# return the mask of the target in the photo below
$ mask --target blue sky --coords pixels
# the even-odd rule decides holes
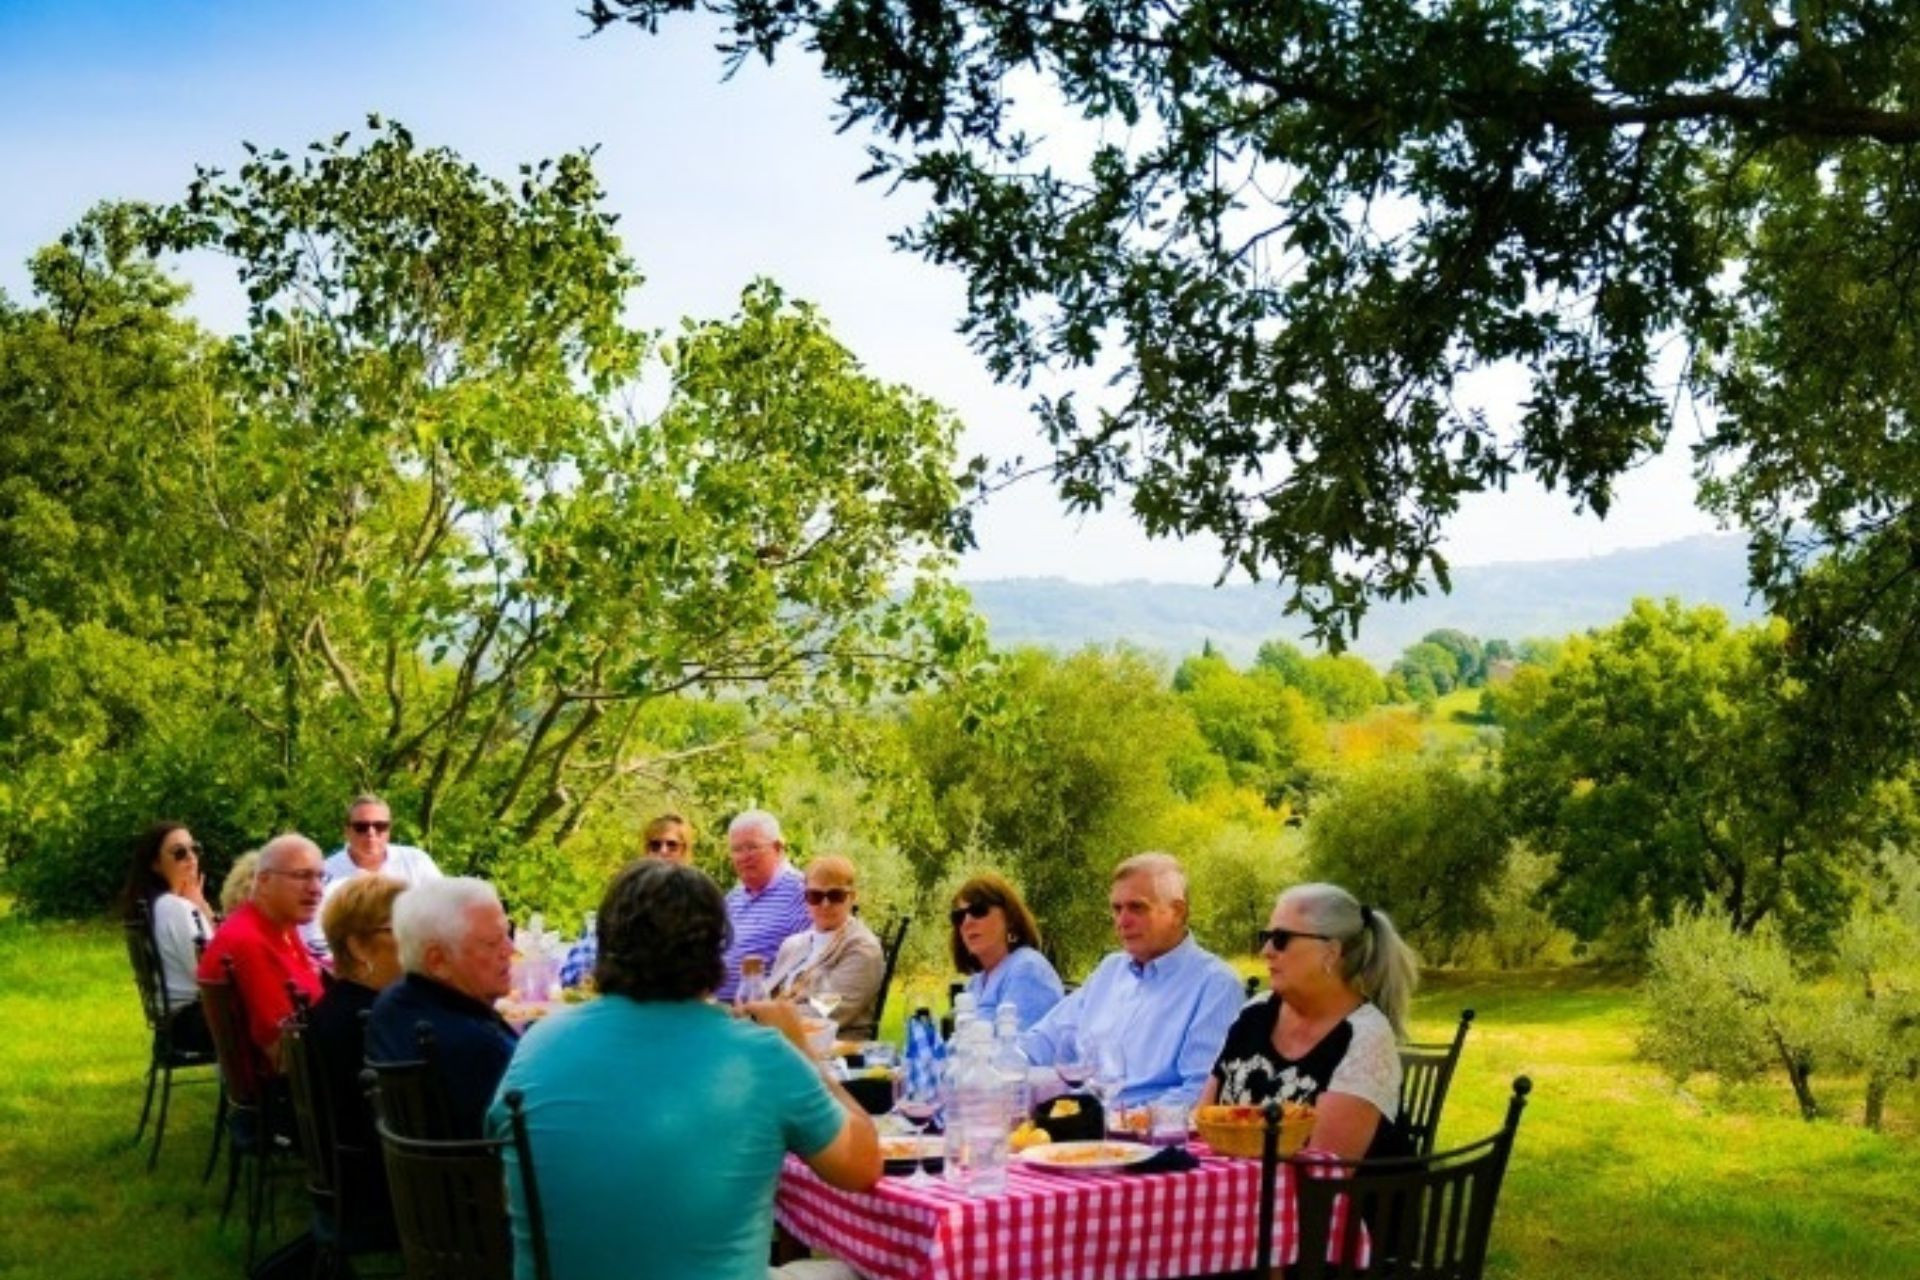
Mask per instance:
[[[996,387],[953,330],[963,308],[960,278],[890,250],[886,237],[913,217],[912,197],[854,183],[865,162],[861,137],[833,133],[830,89],[803,58],[747,68],[723,85],[710,31],[693,19],[670,24],[659,38],[619,29],[589,40],[570,0],[409,0],[405,3],[0,3],[0,290],[25,298],[25,259],[101,198],[177,198],[199,164],[234,165],[243,140],[290,149],[360,124],[371,110],[404,122],[423,143],[449,146],[499,176],[521,163],[590,145],[629,250],[649,278],[633,311],[648,326],[728,313],[746,282],[762,274],[821,307],[839,335],[879,376],[909,383],[962,415],[968,452],[1037,457],[1042,448],[1019,390]],[[1472,502],[1454,523],[1448,550],[1457,563],[1570,557],[1662,542],[1711,528],[1694,508],[1684,449],[1673,449],[1623,482],[1613,513],[1603,524],[1528,484]],[[1212,581],[1219,555],[1206,541],[1149,542],[1123,516],[1067,517],[1044,481],[1033,480],[995,497],[977,524],[982,546],[961,565],[966,578],[1050,575],[1086,580]],[[239,308],[221,280],[196,278],[196,310],[215,327],[231,326]]]

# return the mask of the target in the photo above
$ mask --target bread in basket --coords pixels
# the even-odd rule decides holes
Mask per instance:
[[[1194,1114],[1195,1127],[1203,1141],[1216,1153],[1227,1156],[1258,1159],[1262,1154],[1265,1120],[1264,1107],[1251,1105],[1209,1105],[1197,1108]],[[1311,1105],[1292,1101],[1282,1101],[1277,1153],[1283,1157],[1289,1156],[1303,1146],[1313,1130],[1315,1111]]]

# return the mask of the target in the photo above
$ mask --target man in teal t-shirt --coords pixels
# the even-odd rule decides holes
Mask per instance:
[[[719,984],[727,917],[718,887],[694,868],[650,859],[623,870],[600,907],[596,979],[604,998],[559,1014],[536,1027],[519,1046],[499,1089],[522,1091],[552,1273],[563,1280],[766,1280],[774,1192],[785,1153],[800,1154],[827,1182],[852,1189],[870,1188],[881,1172],[877,1137],[867,1113],[821,1075],[798,1047],[803,1038],[791,1005],[754,1006],[755,1021],[742,1020],[704,998]],[[508,1159],[519,1278],[534,1275],[518,1168]],[[497,1096],[488,1119],[490,1133],[507,1134],[507,1110]]]

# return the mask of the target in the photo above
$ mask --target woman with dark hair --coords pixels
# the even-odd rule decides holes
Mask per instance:
[[[196,975],[200,948],[212,935],[215,914],[206,901],[199,859],[201,848],[183,822],[162,821],[152,824],[135,842],[123,898],[125,919],[140,922],[150,929],[161,961],[162,994],[171,1018],[174,1047],[211,1052],[212,1044],[198,998]]]
[[[721,983],[730,928],[721,891],[703,872],[665,859],[645,858],[626,866],[610,886],[597,911],[599,950],[594,974],[602,999],[560,1011],[532,1027],[515,1053],[495,1098],[520,1090],[534,1155],[551,1269],[555,1275],[622,1275],[643,1258],[648,1276],[766,1280],[774,1192],[786,1153],[798,1154],[829,1184],[854,1191],[870,1188],[882,1172],[877,1136],[868,1114],[815,1068],[794,1006],[777,1000],[746,1005],[740,1018],[708,998]],[[519,1170],[509,1154],[508,1173],[519,1275],[533,1274]],[[509,1132],[508,1109],[497,1099],[488,1116],[489,1133]]]
[[[1310,1144],[1347,1160],[1413,1154],[1397,1117],[1402,1070],[1398,1052],[1412,991],[1417,983],[1418,962],[1385,913],[1360,902],[1346,890],[1330,884],[1304,884],[1286,890],[1277,901],[1259,946],[1269,971],[1272,995],[1249,1002],[1231,1028],[1201,1103],[1263,1104],[1272,1098],[1314,1104],[1316,1114]]]
[[[1063,985],[1052,965],[1042,953],[1039,927],[1014,886],[1002,877],[989,873],[972,877],[957,889],[950,914],[952,959],[959,972],[970,974],[966,989],[974,995],[983,1017],[991,1018],[1002,1003],[1012,1002],[1019,1011],[1019,1028],[1024,1032],[1064,997]]]

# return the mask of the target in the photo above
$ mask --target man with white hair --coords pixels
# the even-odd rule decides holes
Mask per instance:
[[[1110,889],[1110,907],[1122,950],[1105,958],[1082,987],[1057,1004],[1021,1038],[1030,1062],[1043,1067],[1072,1054],[1122,1085],[1114,1100],[1119,1107],[1136,1108],[1157,1101],[1193,1106],[1210,1077],[1211,1068],[1244,1001],[1241,981],[1228,965],[1199,946],[1188,931],[1187,882],[1178,861],[1166,853],[1144,853],[1124,860],[1115,870]]]
[[[724,955],[725,979],[714,995],[721,1001],[731,1001],[737,989],[743,960],[754,955],[770,968],[783,941],[811,927],[805,904],[805,878],[787,860],[779,820],[765,810],[753,809],[738,814],[728,826],[729,856],[739,881],[725,896],[726,911],[732,928],[732,940]]]
[[[510,990],[513,944],[507,918],[494,889],[482,880],[460,877],[431,879],[405,890],[395,901],[391,920],[405,976],[382,992],[370,1010],[365,1054],[373,1062],[418,1060],[421,1056],[420,1029],[432,1032],[433,1060],[446,1091],[456,1129],[451,1138],[479,1137],[487,1107],[517,1043],[517,1036],[493,1007]]]

